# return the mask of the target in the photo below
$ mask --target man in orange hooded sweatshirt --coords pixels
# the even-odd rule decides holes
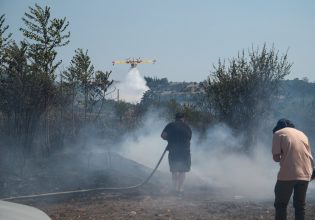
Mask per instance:
[[[293,192],[293,203],[295,210],[295,220],[305,220],[305,209],[306,193],[308,186],[308,184],[312,177],[313,167],[313,158],[311,153],[311,149],[309,141],[307,137],[303,132],[298,130],[290,120],[286,119],[280,119],[273,130],[272,152],[274,161],[280,163],[280,169],[278,173],[277,180],[275,187],[275,201],[274,205],[276,210],[275,217],[276,220],[287,220],[287,208],[290,198]]]

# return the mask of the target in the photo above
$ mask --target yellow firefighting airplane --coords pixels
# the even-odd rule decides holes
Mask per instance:
[[[135,68],[138,64],[153,64],[157,61],[155,60],[142,59],[138,58],[136,59],[134,58],[129,58],[125,60],[121,60],[113,61],[112,62],[113,65],[118,64],[130,64],[131,66],[131,68]]]

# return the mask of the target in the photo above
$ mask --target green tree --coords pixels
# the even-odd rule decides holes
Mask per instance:
[[[168,120],[173,120],[175,115],[177,112],[181,112],[183,109],[182,105],[174,99],[172,99],[164,103],[165,115]]]
[[[3,60],[4,58],[5,48],[8,46],[11,41],[11,39],[12,33],[9,33],[9,34],[5,36],[5,32],[8,30],[9,26],[7,25],[5,25],[5,16],[4,14],[0,16],[0,71],[3,71],[3,65],[2,67],[4,60]]]
[[[96,71],[95,76],[93,83],[92,92],[93,90],[92,100],[96,103],[100,101],[101,101],[101,104],[97,114],[95,118],[95,120],[98,118],[103,107],[106,97],[108,89],[113,83],[113,80],[109,80],[110,74],[113,72],[109,71],[104,72],[102,71]]]
[[[151,108],[156,107],[158,107],[160,103],[160,98],[158,93],[150,89],[145,92],[144,93],[141,99],[141,101],[138,106],[139,106],[144,112]]]
[[[162,78],[160,79],[156,77],[152,78],[153,77],[144,77],[145,80],[147,85],[150,89],[157,89],[158,87],[167,86],[169,83],[167,78]]]
[[[25,147],[29,147],[33,136],[33,130],[35,122],[35,118],[33,116],[37,113],[33,111],[37,104],[33,102],[35,97],[33,97],[33,91],[31,91],[37,87],[32,80],[33,75],[30,72],[29,67],[27,64],[27,45],[22,42],[20,47],[15,42],[8,47],[7,46],[4,57],[5,75],[2,75],[0,82],[0,100],[2,100],[0,105],[1,111],[5,114],[7,121],[6,125],[7,129],[7,134],[15,139],[17,139],[18,143],[24,143]]]
[[[67,86],[69,87],[72,95],[72,111],[74,115],[74,107],[76,100],[80,101],[80,94],[82,94],[84,98],[83,104],[84,106],[84,120],[87,121],[87,113],[91,114],[94,107],[97,103],[101,102],[100,107],[97,114],[95,118],[98,118],[99,115],[106,97],[108,88],[112,85],[113,81],[109,79],[111,71],[107,72],[99,71],[94,71],[94,67],[91,63],[91,60],[86,49],[85,53],[81,48],[75,50],[75,54],[72,60],[71,59],[70,67],[63,73],[63,77]]]
[[[119,118],[119,122],[122,123],[124,117],[126,117],[129,110],[129,107],[132,105],[128,103],[123,101],[117,101],[114,106],[115,108],[115,112],[116,114]]]
[[[4,112],[3,111],[7,112],[8,110],[7,100],[6,93],[8,92],[6,89],[7,86],[6,83],[7,74],[5,72],[5,50],[8,46],[10,41],[10,37],[13,35],[11,33],[6,36],[5,37],[5,33],[9,27],[8,25],[5,25],[5,16],[4,14],[0,16],[0,112]]]
[[[27,40],[26,41],[30,48],[29,53],[31,60],[31,65],[34,71],[39,72],[43,74],[47,74],[51,79],[55,79],[55,71],[57,67],[61,64],[61,60],[55,63],[57,53],[56,49],[59,47],[63,47],[69,43],[70,32],[64,33],[69,25],[65,18],[60,19],[56,18],[51,19],[50,7],[41,8],[37,3],[34,7],[29,7],[29,13],[25,13],[22,19],[24,21],[25,27],[20,29]]]
[[[70,68],[62,72],[61,77],[61,88],[65,97],[69,97],[69,99],[71,107],[71,135],[74,136],[75,134],[75,130],[76,126],[75,121],[75,104],[80,83],[76,73],[74,72],[76,71],[70,71],[71,66]]]
[[[75,54],[71,61],[70,67],[68,69],[68,73],[66,76],[66,80],[74,85],[78,84],[78,86],[82,93],[84,97],[84,120],[86,121],[87,117],[87,113],[89,105],[89,99],[92,83],[94,72],[94,67],[91,63],[91,62],[87,49],[84,53],[83,50],[79,48],[75,50]]]
[[[227,65],[219,60],[218,65],[209,77],[205,85],[205,90],[209,101],[214,109],[215,115],[221,121],[225,122],[237,131],[246,132],[248,138],[244,146],[249,147],[253,140],[253,128],[261,123],[270,112],[272,107],[272,103],[277,97],[279,90],[279,86],[280,80],[290,73],[291,64],[287,61],[287,54],[280,56],[274,48],[268,50],[265,44],[261,51],[253,49],[249,51],[249,58],[246,57],[244,51],[235,58],[232,58]]]
[[[41,130],[46,133],[45,144],[49,145],[49,122],[48,107],[54,104],[56,100],[55,69],[60,65],[61,61],[55,62],[57,54],[56,48],[64,46],[69,43],[68,37],[71,33],[63,34],[68,25],[65,19],[51,19],[49,7],[42,8],[36,4],[34,8],[29,7],[30,12],[25,14],[24,20],[25,27],[20,28],[25,38],[19,47],[15,42],[3,51],[3,45],[9,41],[8,37],[3,38],[3,34],[7,27],[3,27],[3,17],[1,17],[1,53],[4,57],[1,73],[1,88],[6,88],[3,107],[7,108],[7,119],[15,118],[13,119],[19,123],[12,123],[17,139],[23,138],[24,151],[28,153],[32,153],[32,144],[35,131],[41,117],[45,112],[45,128]]]

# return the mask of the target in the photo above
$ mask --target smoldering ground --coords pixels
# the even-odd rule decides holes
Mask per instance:
[[[42,193],[91,187],[122,186],[134,185],[145,179],[159,159],[167,143],[160,138],[161,132],[167,122],[160,112],[150,112],[145,116],[142,126],[131,133],[119,138],[120,143],[112,138],[96,138],[92,128],[84,128],[75,144],[70,142],[68,147],[44,162],[40,160],[24,160],[23,155],[16,153],[2,161],[8,168],[2,176],[10,173],[9,181],[2,182],[2,191],[8,196],[9,189],[13,188],[12,195],[21,195],[36,192]],[[193,131],[193,138],[191,143],[192,169],[188,174],[186,184],[196,188],[203,185],[226,192],[227,196],[236,199],[273,200],[273,190],[279,165],[272,160],[271,149],[271,129],[257,136],[258,144],[252,146],[252,152],[248,155],[241,150],[242,139],[245,134],[235,136],[230,128],[223,124],[211,126],[207,131],[207,136],[200,140],[198,132]],[[139,79],[136,84],[135,95],[131,91],[127,93],[132,96],[130,99],[123,96],[121,92],[121,99],[129,100],[130,102],[137,101],[141,98],[146,87],[145,82],[137,70],[133,70],[137,72],[130,71],[124,82],[133,84],[127,79]],[[159,170],[170,177],[166,153]],[[314,184],[311,183],[309,193],[313,194]],[[28,180],[28,186],[21,182],[23,178]],[[266,139],[259,140],[260,136],[270,137]],[[154,182],[158,179],[153,179],[149,182]],[[131,77],[132,73],[137,77]],[[19,163],[12,162],[19,160]]]
[[[135,162],[129,161],[114,153],[116,149],[119,135],[105,138],[95,133],[100,132],[92,126],[86,126],[80,130],[75,140],[65,143],[63,148],[52,154],[48,157],[35,155],[31,158],[26,158],[19,148],[14,146],[9,148],[15,150],[8,151],[1,155],[1,163],[0,190],[0,194],[4,196],[14,196],[35,193],[44,193],[65,190],[73,190],[79,188],[110,186],[122,184],[121,186],[125,186],[129,184],[134,184],[137,179],[128,174],[135,173],[141,177],[147,172],[141,172],[143,167]],[[136,68],[133,68],[127,73],[126,78],[117,86],[121,93],[120,99],[129,102],[134,103],[139,102],[143,94],[148,88],[145,81]],[[123,176],[130,180],[115,181],[114,178],[118,179]],[[109,126],[109,133],[115,129],[114,126]],[[133,173],[129,170],[134,167]]]
[[[78,135],[75,142],[69,143],[61,150],[48,156],[50,157],[35,156],[31,158],[24,158],[22,152],[11,152],[10,158],[5,156],[6,160],[1,160],[3,165],[0,170],[6,172],[1,172],[0,185],[1,183],[0,198],[15,197],[50,193],[54,193],[79,190],[84,189],[123,187],[135,186],[147,178],[151,171],[151,166],[145,166],[142,164],[148,164],[148,161],[135,160],[121,156],[122,149],[119,140],[114,137],[109,137],[105,138],[101,135],[96,135],[96,129],[92,127],[83,128]],[[126,136],[126,139],[140,140],[142,145],[146,145],[152,147],[150,142],[145,143],[146,137],[152,138],[151,133],[144,133],[141,137],[138,132]],[[151,185],[152,190],[160,180],[154,179],[157,174],[153,178],[154,180]],[[139,153],[143,156],[140,152],[136,152],[137,149],[130,146],[129,150],[135,154]],[[148,127],[153,122],[146,121]],[[156,157],[160,156],[160,152],[158,152]],[[131,144],[135,141],[130,141]],[[150,131],[147,127],[148,132]]]
[[[85,129],[82,136],[75,145],[68,148],[44,161],[40,160],[27,161],[23,164],[11,163],[10,168],[5,172],[10,173],[9,178],[2,179],[2,197],[82,189],[102,187],[121,187],[135,185],[147,178],[159,159],[167,144],[160,136],[163,128],[169,122],[162,117],[160,112],[151,112],[146,115],[142,126],[131,133],[122,137],[120,143],[100,137],[96,138],[92,129]],[[272,201],[274,197],[273,190],[279,165],[272,160],[271,149],[271,133],[269,141],[262,141],[253,148],[252,153],[246,154],[241,149],[243,135],[235,136],[230,128],[223,124],[219,124],[208,128],[205,138],[201,139],[198,132],[194,131],[191,143],[192,167],[191,172],[187,174],[185,185],[189,190],[202,189],[204,186],[214,191],[218,190],[225,199],[241,199],[259,201]],[[160,187],[167,182],[170,188],[170,174],[166,154],[157,172],[149,182],[154,185]],[[308,194],[314,195],[314,187],[311,182]]]

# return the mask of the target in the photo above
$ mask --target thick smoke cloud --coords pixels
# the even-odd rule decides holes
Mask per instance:
[[[227,195],[237,198],[260,200],[273,200],[273,190],[279,168],[279,164],[275,163],[272,159],[270,142],[266,143],[261,143],[253,147],[253,152],[249,154],[243,153],[241,149],[242,136],[234,136],[230,128],[222,124],[210,128],[207,132],[207,137],[202,140],[198,140],[198,133],[194,132],[191,146],[192,160],[192,170],[187,176],[187,184],[200,185],[201,182],[209,187],[213,187],[214,190],[219,189],[229,193]],[[122,147],[124,156],[147,166],[153,168],[158,160],[163,151],[167,143],[160,138],[161,132],[167,122],[160,120],[157,113],[148,115],[143,127],[135,132],[132,136],[126,137]],[[168,172],[167,153],[159,170]]]
[[[134,132],[133,135],[129,135],[125,137],[121,147],[122,151],[122,154],[128,158],[152,168],[156,165],[167,144],[167,142],[161,139],[160,135],[162,130],[167,122],[160,119],[157,112],[153,112],[155,113],[150,113],[146,115],[145,122],[143,126],[139,129]],[[164,171],[168,171],[167,154],[159,167],[159,170]]]
[[[146,86],[146,83],[144,79],[140,74],[139,70],[136,68],[132,68],[127,74],[125,79],[120,82],[116,85],[119,90],[120,99],[124,101],[132,103],[136,103],[140,102],[144,92],[145,92],[150,89]]]
[[[233,136],[231,129],[224,125],[216,125],[208,130],[208,137],[201,143],[199,147],[195,146],[194,148],[194,171],[208,183],[212,186],[224,189],[233,193],[235,197],[241,197],[252,199],[273,199],[273,189],[276,179],[278,164],[274,163],[272,159],[270,147],[265,143],[261,143],[251,147],[253,147],[252,153],[246,154],[241,150],[242,136]]]

